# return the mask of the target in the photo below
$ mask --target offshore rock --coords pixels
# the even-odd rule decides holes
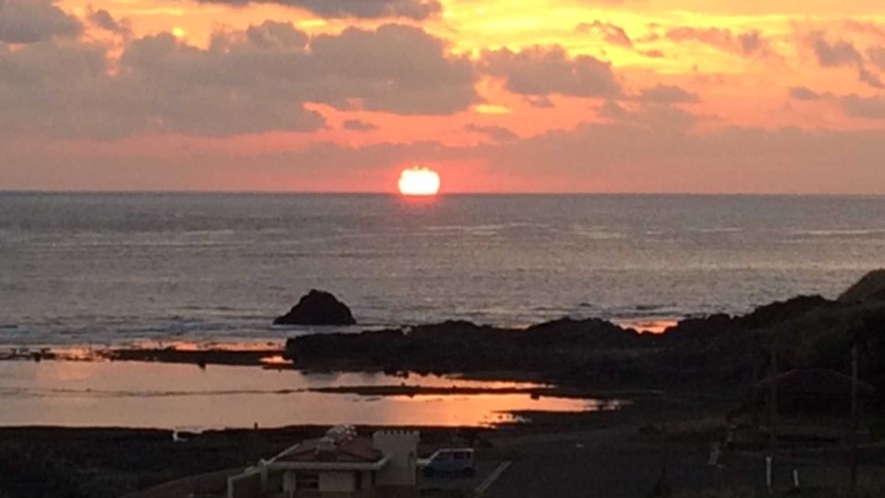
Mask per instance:
[[[356,322],[349,308],[332,294],[328,292],[316,290],[311,290],[308,294],[302,297],[297,304],[286,314],[275,319],[273,323],[277,325],[352,325]]]

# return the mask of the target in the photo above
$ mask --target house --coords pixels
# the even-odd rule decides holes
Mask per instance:
[[[370,438],[358,436],[352,426],[340,426],[329,430],[323,438],[304,441],[289,448],[267,461],[263,460],[243,473],[228,479],[228,498],[297,498],[301,497],[332,498],[372,498],[417,496],[417,477],[416,462],[419,433],[410,431],[378,431]]]

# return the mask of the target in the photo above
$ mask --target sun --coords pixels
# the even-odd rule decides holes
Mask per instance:
[[[402,195],[409,196],[434,196],[439,192],[440,186],[440,177],[438,173],[426,167],[412,167],[402,171],[398,183],[399,190]]]

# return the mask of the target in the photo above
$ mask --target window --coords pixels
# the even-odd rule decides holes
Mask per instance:
[[[356,473],[355,471],[355,481],[354,486],[355,490],[362,490],[362,483],[363,475],[361,471],[357,471]]]
[[[319,478],[318,474],[314,473],[307,473],[303,474],[297,474],[297,489],[319,489]]]

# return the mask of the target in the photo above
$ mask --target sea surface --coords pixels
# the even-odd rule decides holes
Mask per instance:
[[[866,272],[885,265],[885,197],[830,197],[527,195],[448,195],[420,203],[388,195],[98,194],[0,193],[0,345],[10,347],[54,345],[116,345],[155,341],[189,341],[201,343],[278,342],[287,337],[317,330],[274,327],[269,324],[312,288],[330,290],[352,308],[360,326],[348,330],[462,319],[488,324],[520,326],[560,317],[603,317],[631,324],[718,312],[743,313],[758,305],[808,292],[834,297]]]

